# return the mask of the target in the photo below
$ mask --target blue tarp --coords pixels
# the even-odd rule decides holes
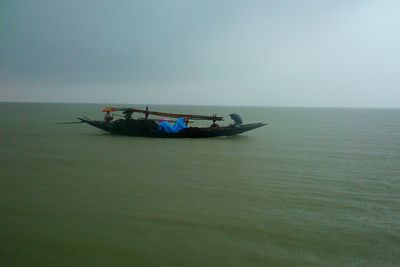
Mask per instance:
[[[177,133],[186,128],[187,128],[187,125],[185,123],[185,119],[183,118],[178,118],[173,126],[169,122],[165,121],[159,123],[158,128],[159,131],[167,133]]]

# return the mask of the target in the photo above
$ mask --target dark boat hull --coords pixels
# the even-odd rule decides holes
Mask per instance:
[[[263,123],[245,124],[238,126],[230,126],[214,128],[204,127],[189,127],[177,133],[168,133],[157,131],[157,123],[153,120],[138,119],[140,120],[132,119],[126,120],[122,119],[109,123],[102,121],[97,121],[86,118],[78,118],[83,122],[112,134],[147,137],[166,138],[205,138],[227,136],[231,136],[243,133],[267,125]]]

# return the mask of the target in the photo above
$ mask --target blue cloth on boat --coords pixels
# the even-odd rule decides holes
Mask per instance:
[[[173,126],[169,122],[165,121],[159,123],[158,128],[159,131],[167,133],[177,133],[186,128],[187,128],[187,125],[185,123],[185,119],[183,118],[178,118]]]

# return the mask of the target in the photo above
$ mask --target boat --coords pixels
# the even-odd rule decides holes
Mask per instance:
[[[236,135],[265,126],[267,123],[259,123],[243,124],[243,121],[237,113],[229,114],[234,123],[226,126],[220,126],[215,122],[224,121],[224,118],[213,114],[212,116],[161,112],[155,111],[150,111],[147,106],[146,109],[106,107],[101,111],[106,113],[105,120],[92,120],[86,117],[79,117],[79,123],[85,123],[112,134],[132,136],[166,138],[204,138],[228,136]],[[196,120],[209,120],[213,122],[210,127],[202,127],[188,126]],[[144,114],[144,117],[135,119],[131,117],[135,113]],[[123,117],[114,121],[112,115]],[[153,116],[162,117],[159,119],[153,118]],[[115,112],[122,112],[122,115],[117,113]]]

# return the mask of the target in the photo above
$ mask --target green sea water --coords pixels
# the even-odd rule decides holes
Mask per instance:
[[[155,110],[207,114],[217,113],[224,116],[234,112],[240,113],[245,122],[269,122],[268,126],[231,138],[193,139],[160,139],[114,136],[84,124],[56,125],[55,122],[70,121],[81,115],[100,119],[103,105],[87,104],[24,104],[0,103],[0,266],[400,266],[400,110],[380,109],[346,109],[170,106],[150,106]]]

